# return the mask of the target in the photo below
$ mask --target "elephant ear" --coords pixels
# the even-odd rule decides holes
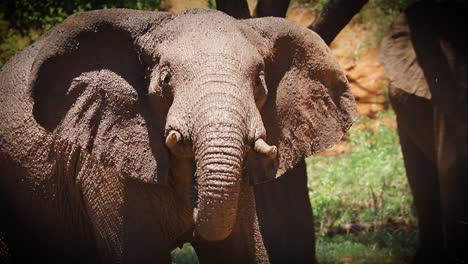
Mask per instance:
[[[241,23],[247,23],[261,36],[261,40],[251,34],[246,34],[249,39],[258,39],[253,41],[265,59],[265,80],[268,91],[267,101],[261,111],[262,118],[266,129],[268,143],[275,144],[278,148],[277,166],[275,170],[266,169],[266,179],[280,176],[306,157],[331,147],[340,140],[357,116],[355,101],[349,89],[346,77],[328,47],[318,35],[310,30],[296,25],[281,18],[265,18],[245,20]]]
[[[406,16],[403,14],[396,18],[389,32],[382,40],[379,53],[379,60],[384,66],[388,77],[392,83],[393,86],[408,93],[428,99],[431,99],[431,93],[423,72],[419,64],[412,42],[410,29],[407,23]]]
[[[127,177],[150,183],[163,183],[168,172],[168,154],[163,144],[162,133],[164,117],[157,114],[150,115],[150,109],[146,100],[145,78],[146,72],[145,66],[140,62],[136,40],[151,28],[161,26],[171,15],[167,13],[138,11],[122,9],[110,9],[88,12],[71,16],[62,24],[54,28],[41,40],[42,44],[32,66],[28,84],[33,102],[33,115],[36,120],[57,141],[65,141],[79,147],[81,154],[91,156],[105,167],[111,167],[118,171],[121,177]]]

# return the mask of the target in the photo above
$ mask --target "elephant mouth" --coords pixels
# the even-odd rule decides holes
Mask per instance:
[[[190,203],[191,208],[194,210],[194,220],[196,219],[195,215],[195,211],[198,211],[198,182],[194,173],[191,178],[190,187],[189,197]]]

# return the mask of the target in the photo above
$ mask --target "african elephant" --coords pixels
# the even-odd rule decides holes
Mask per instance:
[[[413,196],[418,220],[420,245],[413,262],[418,263],[468,263],[468,83],[468,61],[467,57],[468,43],[465,34],[468,23],[466,16],[468,9],[466,1],[434,1],[429,0],[418,2],[408,7],[402,15],[396,19],[390,31],[382,41],[379,56],[390,80],[389,98],[397,116],[398,129],[408,180]],[[316,31],[328,45],[340,31],[368,0],[330,0],[322,12],[310,28]]]
[[[0,74],[1,103],[0,120],[0,205],[8,217],[3,217],[0,228],[14,257],[34,256],[37,261],[58,262],[154,263],[169,262],[170,250],[186,241],[192,242],[201,262],[234,263],[279,262],[287,258],[305,262],[314,260],[313,219],[307,192],[304,158],[331,146],[341,138],[356,116],[355,103],[346,79],[331,52],[318,35],[279,18],[236,20],[218,11],[195,9],[173,16],[167,13],[117,9],[108,9],[73,15],[9,61]]]
[[[389,92],[391,102],[397,116],[398,129],[408,180],[413,194],[419,225],[420,248],[413,262],[422,263],[432,262],[437,259],[442,263],[468,263],[468,40],[463,36],[468,25],[466,17],[467,6],[453,2],[444,3],[422,2],[411,6],[395,20],[389,33],[382,41],[379,55],[391,82]]]

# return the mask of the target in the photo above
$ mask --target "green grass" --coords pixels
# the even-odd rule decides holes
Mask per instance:
[[[310,198],[314,208],[318,230],[322,231],[328,227],[353,222],[365,222],[386,220],[390,217],[401,219],[406,219],[410,222],[414,222],[414,214],[412,205],[412,197],[406,180],[400,147],[397,134],[395,129],[385,124],[385,120],[394,120],[394,114],[390,112],[379,113],[377,121],[372,122],[368,117],[360,117],[349,131],[347,141],[349,153],[338,156],[313,156],[306,160],[309,179]]]
[[[416,248],[416,223],[411,193],[406,180],[402,156],[396,131],[389,123],[393,123],[395,117],[393,112],[380,112],[376,120],[372,120],[366,117],[360,117],[349,131],[346,142],[348,153],[335,156],[317,156],[311,157],[306,160],[309,179],[309,193],[315,216],[316,229],[318,233],[317,252],[319,260],[323,263],[406,263],[414,253]],[[355,234],[341,234],[330,237],[326,234],[347,224],[361,224],[365,230]],[[341,229],[341,233],[346,232]]]
[[[385,35],[387,33],[396,17],[408,6],[416,0],[369,0],[367,4],[362,8],[358,14],[356,14],[352,21],[361,24],[367,32],[366,36],[361,41],[357,48],[353,51],[350,51],[348,59],[355,62],[372,47],[378,46]]]
[[[378,231],[368,231],[357,234],[347,234],[332,236],[334,237],[322,236],[318,237],[316,246],[318,261],[323,264],[332,263],[353,263],[386,264],[409,263],[411,257],[414,253],[416,235],[416,231],[408,232],[382,230]]]

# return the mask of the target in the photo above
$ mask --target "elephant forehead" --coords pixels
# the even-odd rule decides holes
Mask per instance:
[[[238,58],[251,57],[256,50],[248,40],[237,29],[233,29],[230,31],[221,31],[208,25],[201,28],[193,28],[193,30],[188,30],[180,33],[177,38],[167,42],[168,45],[173,52],[186,57],[191,57],[194,55],[224,54]]]
[[[260,62],[260,57],[253,53],[249,53],[245,52],[241,53],[235,53],[219,51],[221,52],[210,51],[208,52],[197,50],[190,50],[185,52],[179,52],[175,51],[174,55],[169,55],[169,61],[172,65],[172,67],[176,72],[187,73],[191,72],[196,75],[192,77],[202,76],[206,74],[227,75],[231,75],[237,77],[237,78],[242,76],[247,77],[251,75],[257,69]]]
[[[158,28],[151,34],[156,42],[160,41],[164,44],[168,45],[173,49],[182,49],[186,50],[191,48],[195,50],[203,49],[207,50],[222,51],[228,52],[231,50],[239,51],[241,47],[250,44],[238,26],[237,20],[221,12],[209,10],[198,9],[194,9],[175,16],[169,23],[165,24],[163,28]]]
[[[262,58],[255,48],[252,47],[250,43],[243,44],[238,46],[223,41],[218,43],[216,38],[210,42],[208,38],[195,40],[188,38],[184,38],[171,43],[169,48],[166,49],[161,57],[163,64],[168,64],[173,70],[173,77],[181,77],[185,80],[192,81],[201,76],[213,74],[219,76],[225,75],[234,78],[242,78],[237,81],[245,81],[255,74],[261,67],[263,62]]]
[[[188,32],[192,31],[199,32],[207,31],[214,32],[231,32],[236,31],[236,20],[222,12],[216,11],[197,9],[193,9],[176,16],[168,26],[179,32]]]

